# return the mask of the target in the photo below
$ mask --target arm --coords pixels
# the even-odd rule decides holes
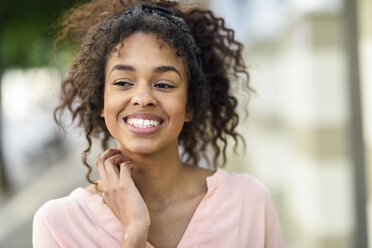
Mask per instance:
[[[140,193],[132,180],[130,169],[133,164],[116,149],[109,149],[102,154],[96,161],[97,168],[100,179],[100,184],[103,192],[102,196],[104,201],[122,224],[124,235],[123,235],[121,247],[132,248],[138,248],[146,246],[148,232],[150,225],[150,216],[146,205]]]

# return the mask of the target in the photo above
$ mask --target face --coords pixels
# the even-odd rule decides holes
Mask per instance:
[[[185,121],[191,121],[186,112],[187,90],[187,76],[183,59],[175,55],[176,51],[163,41],[157,40],[156,35],[139,32],[133,34],[124,40],[123,45],[119,43],[109,57],[106,64],[105,73],[104,106],[101,114],[109,131],[118,143],[118,147],[128,156],[132,153],[139,154],[150,154],[178,149],[178,137]]]

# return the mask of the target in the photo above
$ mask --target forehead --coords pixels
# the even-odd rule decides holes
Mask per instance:
[[[171,47],[168,43],[163,40],[158,38],[156,34],[140,32],[136,32],[117,44],[109,55],[107,62],[107,66],[109,67],[115,64],[124,62],[140,66],[141,65],[145,65],[151,63],[155,66],[159,65],[170,64],[174,66],[185,68],[184,58],[177,56],[177,52],[175,48]]]

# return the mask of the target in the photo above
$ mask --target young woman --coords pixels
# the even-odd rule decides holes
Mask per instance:
[[[211,11],[182,5],[173,1],[111,1],[100,0],[82,5],[68,12],[63,20],[62,37],[69,35],[81,43],[80,49],[62,86],[62,103],[56,110],[56,116],[67,108],[78,119],[85,130],[88,147],[83,153],[83,162],[88,168],[87,178],[91,186],[74,190],[69,196],[50,201],[40,208],[34,217],[33,238],[34,247],[183,247],[284,247],[278,222],[268,190],[257,180],[246,174],[229,173],[216,167],[225,165],[227,141],[234,140],[236,145],[240,135],[235,131],[239,118],[236,112],[237,100],[231,93],[232,84],[243,83],[242,88],[249,92],[248,77],[242,57],[242,45],[234,40],[234,32],[225,27],[223,19],[215,17]],[[105,150],[96,161],[99,179],[96,183],[90,177],[92,168],[87,161],[94,135],[102,140],[102,145]],[[208,160],[208,153],[213,155],[212,169],[204,169],[198,166],[201,158]],[[108,140],[112,137],[117,143],[116,149],[107,149]],[[236,80],[240,74],[247,80]]]

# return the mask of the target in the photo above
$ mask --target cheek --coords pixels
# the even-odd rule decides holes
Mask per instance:
[[[105,97],[104,103],[104,107],[102,111],[102,113],[106,127],[113,138],[116,139],[118,138],[120,120],[119,115],[121,112],[122,108],[119,107],[122,106],[122,103],[119,103],[120,99],[117,99],[111,96],[109,97]]]
[[[173,99],[172,101],[168,101],[172,103],[173,104],[164,104],[163,107],[170,116],[174,118],[172,118],[174,123],[177,123],[177,125],[182,125],[186,119],[185,119],[187,115],[186,114],[186,95],[181,94]]]
[[[108,93],[104,94],[104,108],[103,108],[101,113],[102,117],[104,117],[106,125],[109,129],[114,123],[112,122],[115,122],[119,115],[125,107],[127,102],[125,96],[118,94],[114,94],[108,92]]]

